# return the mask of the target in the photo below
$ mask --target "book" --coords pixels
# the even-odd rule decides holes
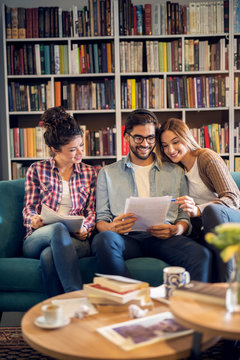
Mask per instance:
[[[40,215],[44,224],[51,224],[56,222],[60,222],[66,225],[69,231],[73,233],[80,231],[84,220],[84,216],[82,216],[78,215],[74,216],[68,215],[70,216],[64,216],[59,214],[55,211],[47,206],[48,205],[43,204],[42,206],[41,215]]]
[[[218,305],[222,305],[225,306],[225,301],[227,288],[225,286],[217,285],[218,284],[205,283],[197,281],[191,281],[190,283],[174,290],[173,296],[179,296],[183,297],[187,299],[193,299]]]
[[[131,290],[135,290],[149,287],[149,284],[145,282],[140,281],[125,277],[121,276],[113,275],[108,275],[96,273],[97,277],[94,277],[93,282],[94,284],[98,284],[106,288],[119,292],[119,293],[124,292]]]
[[[142,346],[149,345],[157,342],[162,340],[166,341],[168,339],[191,334],[194,330],[188,329],[177,323],[174,319],[173,315],[169,312],[164,312],[156,314],[150,316],[146,316],[142,318],[109,325],[102,327],[96,329],[100,334],[113,343],[118,346],[122,349],[126,351],[133,350]]]
[[[97,295],[104,298],[115,301],[116,303],[125,304],[139,296],[145,296],[143,295],[149,296],[149,288],[145,288],[133,290],[129,290],[124,292],[119,293],[119,292],[109,289],[98,284],[90,283],[92,284],[84,284],[84,290],[86,291],[87,295]]]

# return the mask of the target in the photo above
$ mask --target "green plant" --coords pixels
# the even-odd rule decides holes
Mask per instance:
[[[207,242],[213,245],[222,250],[220,254],[224,262],[228,262],[232,257],[233,255],[240,254],[240,223],[226,223],[224,224],[218,225],[215,229],[215,233],[210,233],[206,234],[205,238]]]

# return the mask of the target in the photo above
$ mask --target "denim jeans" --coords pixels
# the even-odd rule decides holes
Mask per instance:
[[[223,223],[234,222],[240,222],[240,211],[232,209],[224,205],[218,204],[210,204],[203,210],[202,217],[203,235],[203,239],[202,244],[204,245],[211,251],[213,259],[212,276],[212,282],[223,282],[228,281],[232,270],[232,263],[231,259],[227,264],[223,262],[220,256],[220,250],[212,245],[206,243],[204,239],[204,235],[209,232],[212,232],[216,226]]]
[[[88,240],[82,241],[72,238],[71,237],[69,232],[65,225],[60,223],[53,223],[55,224],[46,225],[36,230],[25,239],[23,246],[23,253],[25,257],[40,259],[44,289],[48,296],[53,296],[65,292],[69,292],[81,289],[82,287],[82,280],[78,261],[78,257],[87,256],[90,254],[90,246]]]
[[[184,267],[190,274],[192,280],[195,280],[207,282],[209,279],[209,270],[211,267],[211,255],[209,251],[199,244],[184,236],[176,236],[166,239],[159,239],[150,235],[147,233],[131,233],[127,235],[122,235],[109,231],[104,231],[95,236],[92,243],[92,253],[97,257],[98,271],[102,273],[119,275],[131,277],[127,268],[124,260],[132,258],[143,257],[152,257],[160,259],[171,265]]]

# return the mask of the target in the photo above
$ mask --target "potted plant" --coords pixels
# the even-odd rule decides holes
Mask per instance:
[[[240,312],[240,223],[226,223],[219,225],[214,229],[215,233],[210,233],[206,234],[205,238],[207,242],[213,245],[221,250],[220,255],[225,263],[232,259],[233,264],[233,268],[230,279],[229,283],[229,287],[226,294],[226,307],[228,311],[233,312]]]

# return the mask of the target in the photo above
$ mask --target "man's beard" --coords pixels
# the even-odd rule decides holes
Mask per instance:
[[[142,147],[140,146],[136,146],[134,149],[129,143],[131,151],[138,159],[143,160],[147,160],[150,156],[152,153],[154,149],[154,145],[151,150],[151,151],[144,156],[142,156],[137,152],[137,148]],[[148,147],[149,150],[152,147]]]

